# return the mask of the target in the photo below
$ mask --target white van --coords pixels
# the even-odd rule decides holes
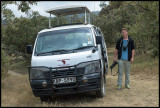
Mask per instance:
[[[51,98],[51,96],[59,94],[63,94],[76,93],[83,92],[94,91],[98,97],[105,97],[105,87],[106,81],[105,79],[108,72],[108,61],[107,50],[104,38],[100,28],[90,24],[74,24],[59,26],[52,28],[43,30],[39,32],[35,41],[34,47],[32,52],[32,46],[27,44],[27,50],[28,54],[32,54],[31,62],[31,66],[28,67],[29,73],[29,79],[30,83],[33,93],[36,97],[40,97],[41,101],[46,101]],[[78,10],[78,6],[71,7]],[[84,5],[82,10],[87,9]],[[67,13],[67,7],[65,7],[65,12]],[[57,8],[57,12],[61,12]],[[68,10],[71,10],[70,6],[69,9]],[[61,7],[61,11],[63,10]]]

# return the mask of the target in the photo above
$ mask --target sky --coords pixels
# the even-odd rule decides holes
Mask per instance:
[[[99,7],[100,1],[39,1],[41,2],[37,2],[37,5],[30,5],[32,11],[37,11],[41,14],[40,15],[49,17],[49,14],[45,12],[45,10],[56,7],[60,6],[69,5],[86,5],[89,9],[91,11],[95,11],[93,10],[98,11],[102,10],[101,9],[100,5]],[[7,8],[11,9],[13,12],[15,16],[16,17],[20,17],[22,15],[24,17],[28,16],[26,14],[21,12],[20,10],[19,12],[17,6],[13,4],[9,4],[8,6],[7,4]],[[94,9],[94,5],[95,3],[95,7]]]

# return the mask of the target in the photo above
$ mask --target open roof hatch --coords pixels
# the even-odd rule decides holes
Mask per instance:
[[[51,14],[52,14],[58,17],[58,26],[59,24],[59,17],[62,16],[70,15],[77,14],[85,13],[85,25],[87,22],[87,15],[86,15],[88,12],[89,16],[88,21],[90,24],[90,10],[84,5],[67,5],[69,6],[65,6],[57,7],[46,10],[46,12],[50,14],[49,23],[49,28],[51,28]]]

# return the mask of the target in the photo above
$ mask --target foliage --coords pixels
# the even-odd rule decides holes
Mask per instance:
[[[18,22],[15,22],[20,20],[17,18],[15,18],[15,16],[12,11],[12,10],[6,8],[7,4],[13,4],[17,5],[19,11],[20,9],[23,12],[28,13],[29,9],[30,9],[29,5],[37,4],[36,3],[36,1],[1,1],[1,39],[2,37],[1,42],[2,42],[1,45],[2,45],[1,48],[1,72],[2,77],[6,76],[6,74],[10,66],[11,58],[12,57],[8,54],[15,52],[13,53],[17,52],[18,49],[22,49],[23,48],[20,48],[25,46],[21,46],[20,42],[21,40],[23,44],[24,43],[22,38],[18,38],[20,37],[24,35],[25,35],[26,32],[24,32],[25,30],[23,25],[19,24],[21,28],[17,28],[16,26],[18,25],[13,25]],[[20,30],[21,30],[21,34],[18,34],[20,31],[18,33],[15,31]],[[5,25],[2,25],[2,21],[5,21]],[[22,24],[26,23],[25,24],[26,27],[28,23],[21,21],[24,23]],[[22,33],[23,31],[23,35]],[[20,51],[22,50],[18,50]]]
[[[99,16],[96,20],[96,25],[100,27],[105,36],[106,43],[109,45],[110,45],[116,42],[117,38],[121,37],[121,28],[125,27],[129,29],[129,36],[130,36],[135,40],[136,54],[143,53],[147,53],[148,50],[153,50],[153,56],[158,56],[159,54],[159,44],[158,46],[159,40],[159,1],[146,1],[142,2],[138,1],[111,1],[110,0],[109,5],[104,5],[105,2],[103,2],[99,5],[103,7],[100,13],[100,18]]]
[[[3,46],[2,44],[1,51],[1,78],[5,76],[6,76],[6,74],[8,70],[10,63],[10,58],[6,52],[3,48]]]
[[[135,5],[141,12],[142,10],[141,14],[138,14],[136,18],[136,22],[135,23],[131,25],[127,25],[127,26],[130,30],[130,32],[129,32],[135,39],[137,44],[138,52],[141,53],[141,52],[146,53],[148,49],[149,50],[151,49],[153,50],[153,54],[154,56],[158,56],[159,51],[159,44],[158,46],[159,40],[159,6],[158,2],[154,2],[156,1],[152,2],[136,2],[132,5]]]
[[[24,12],[27,13],[30,8],[29,4],[30,5],[36,5],[37,3],[37,1],[1,1],[1,7],[2,11],[5,9],[7,4],[14,4],[19,8],[17,9],[22,11],[20,12]]]
[[[44,17],[39,15],[39,13],[32,12],[34,13],[31,16],[30,14],[30,18],[31,19],[22,17],[18,18],[15,18],[14,22],[15,23],[11,25],[6,28],[5,33],[7,35],[5,39],[4,40],[5,44],[9,46],[12,45],[16,46],[20,52],[26,53],[26,45],[31,44],[33,45],[36,37],[39,31],[43,29],[48,28],[48,18]]]

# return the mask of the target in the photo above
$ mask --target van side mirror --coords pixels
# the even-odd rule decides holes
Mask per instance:
[[[32,45],[27,45],[27,54],[32,54]]]
[[[102,36],[96,36],[96,44],[102,44]]]

